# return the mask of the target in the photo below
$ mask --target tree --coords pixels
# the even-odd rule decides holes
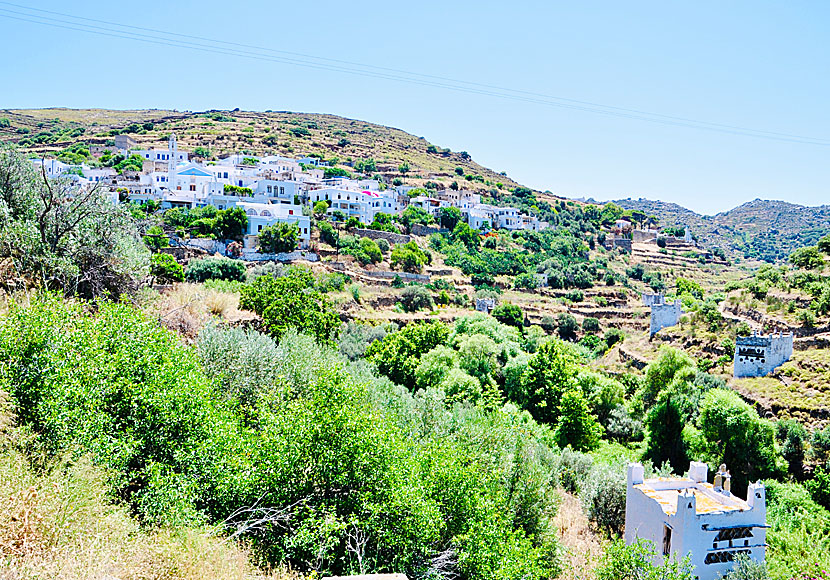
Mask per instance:
[[[824,236],[819,240],[817,244],[817,248],[822,252],[826,254],[830,255],[830,234]]]
[[[807,247],[800,248],[792,253],[789,257],[789,261],[797,267],[810,270],[823,268],[824,261],[818,247],[814,246],[809,246]]]
[[[440,345],[445,345],[450,333],[449,329],[443,322],[432,322],[430,323],[413,323],[396,332],[388,334],[381,340],[374,341],[367,349],[366,358],[375,364],[380,372],[396,383],[405,386],[411,390],[416,388],[415,372],[423,355]]]
[[[240,207],[224,209],[217,212],[215,227],[215,234],[222,239],[229,240],[241,241],[248,228],[248,217],[244,209]]]
[[[523,379],[524,389],[522,400],[516,401],[529,411],[538,422],[549,424],[554,424],[558,416],[560,401],[563,393],[574,387],[577,374],[577,355],[569,344],[557,339],[552,339],[542,344],[535,355],[529,360],[527,370]]]
[[[576,450],[583,451],[590,451],[597,447],[602,436],[603,430],[594,416],[590,414],[588,404],[580,390],[572,389],[567,391],[562,395],[559,407],[559,415],[553,438],[560,447],[570,446]]]
[[[244,281],[246,273],[246,269],[245,265],[242,261],[221,257],[211,257],[202,259],[190,261],[185,272],[185,278],[190,282],[203,282],[207,280],[221,280]]]
[[[645,456],[655,465],[661,465],[668,460],[676,473],[682,473],[688,466],[688,457],[683,439],[683,431],[685,427],[685,419],[676,399],[669,396],[664,396],[649,410],[645,422],[649,432]]]
[[[333,345],[340,331],[341,322],[332,304],[324,294],[315,289],[313,276],[310,271],[304,268],[293,268],[288,275],[277,278],[269,275],[260,276],[253,283],[242,288],[240,294],[240,307],[257,313],[262,318],[266,331],[278,341],[292,327],[313,337],[322,344]]]
[[[439,214],[439,220],[441,227],[452,231],[460,221],[462,217],[460,209],[455,207],[445,207],[440,209]]]
[[[382,261],[383,257],[380,247],[375,241],[367,237],[360,238],[360,249],[367,257],[370,263],[378,263]]]
[[[777,452],[775,444],[775,429],[770,422],[759,418],[756,410],[743,401],[737,393],[722,389],[711,389],[704,397],[700,410],[699,425],[701,439],[698,443],[698,453],[702,454],[712,465],[726,464],[731,471],[733,487],[738,493],[743,493],[749,482],[764,478],[779,478],[784,472],[783,462]]]
[[[422,270],[423,266],[427,261],[426,255],[414,241],[410,241],[405,244],[398,244],[392,249],[391,256],[391,264],[393,268],[400,268],[408,272],[418,273]]]
[[[477,251],[481,242],[481,237],[478,231],[473,229],[466,222],[458,222],[452,232],[451,237],[454,242],[461,242],[471,251]]]
[[[299,234],[299,227],[296,223],[278,222],[270,226],[265,227],[259,232],[258,239],[258,245],[259,251],[266,253],[285,253],[295,251]]]
[[[560,313],[557,318],[557,330],[561,339],[566,340],[574,340],[576,337],[576,333],[579,327],[579,325],[575,317],[569,313]]]
[[[313,213],[316,218],[319,219],[326,215],[329,207],[328,203],[322,200],[315,203],[313,207]]]
[[[413,286],[408,286],[403,288],[399,296],[401,304],[406,312],[415,312],[422,309],[432,309],[434,305],[433,299],[429,291],[425,287],[418,285]]]
[[[161,249],[169,246],[169,239],[160,226],[156,225],[147,229],[143,237],[144,243],[151,251],[156,252]]]
[[[168,254],[156,253],[151,256],[150,263],[150,275],[162,283],[180,282],[184,281],[184,271],[182,266],[176,261],[174,257]]]
[[[403,163],[399,165],[398,169],[401,174],[405,174],[409,172],[410,170],[410,166],[408,162],[403,162]]]
[[[431,225],[434,221],[433,217],[427,212],[421,208],[411,205],[410,205],[398,216],[398,220],[403,224],[408,232],[410,232],[413,225],[417,224],[424,225]]]
[[[583,320],[582,327],[583,331],[588,332],[597,332],[600,330],[600,326],[599,319],[592,317],[585,317]]]
[[[792,419],[785,419],[776,423],[776,437],[781,447],[782,455],[788,466],[788,472],[798,480],[802,478],[804,470],[805,448],[805,442],[808,436],[807,432],[803,425],[797,421]]]
[[[661,392],[667,389],[674,380],[689,380],[693,379],[697,369],[695,361],[682,351],[668,347],[661,347],[658,358],[646,367],[644,385],[641,394],[644,406],[648,408],[656,401]]]
[[[523,327],[524,319],[524,315],[520,307],[514,304],[502,304],[495,307],[491,313],[493,317],[501,323],[521,329]]]
[[[697,283],[679,276],[676,280],[676,292],[679,297],[685,294],[689,294],[695,298],[702,300],[704,293],[702,287]]]
[[[148,273],[149,253],[139,235],[135,221],[127,207],[114,205],[109,197],[99,186],[81,187],[69,180],[48,178],[44,170],[35,172],[31,163],[10,146],[0,145],[0,257],[11,258],[17,272],[34,279],[38,279],[43,287],[91,298],[105,294],[116,297],[133,289],[137,281]]]

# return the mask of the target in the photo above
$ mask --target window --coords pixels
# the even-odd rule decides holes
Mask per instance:
[[[261,231],[263,227],[264,226],[260,225],[258,227],[258,233],[261,232]]]
[[[294,215],[294,211],[293,209],[289,209],[289,215]]]
[[[190,191],[194,191],[194,192],[196,191],[196,187],[195,184],[191,184],[190,187]]]
[[[664,525],[664,532],[663,541],[662,552],[664,556],[669,555],[671,548],[671,530],[668,526]]]
[[[285,188],[284,187],[280,187],[280,195],[284,195],[285,191]]]
[[[304,228],[303,231],[304,234],[308,234],[308,228]]]

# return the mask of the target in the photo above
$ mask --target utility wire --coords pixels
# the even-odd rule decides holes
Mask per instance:
[[[795,143],[825,146],[830,145],[830,140],[715,123],[599,104],[504,87],[406,71],[311,55],[153,29],[82,17],[64,13],[28,7],[0,0],[0,5],[22,8],[25,12],[0,7],[0,17],[58,28],[160,45],[252,59],[395,81],[517,101],[569,109],[672,126],[676,126]],[[41,16],[37,13],[108,25],[106,27],[68,21],[48,16]],[[127,30],[111,30],[113,26]],[[195,42],[180,39],[199,40]],[[289,56],[269,56],[268,54]]]

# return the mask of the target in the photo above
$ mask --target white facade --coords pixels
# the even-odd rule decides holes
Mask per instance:
[[[746,502],[731,493],[730,476],[723,465],[716,476],[714,484],[707,483],[708,468],[705,463],[691,462],[688,477],[644,479],[644,467],[638,463],[628,465],[627,482],[625,535],[626,544],[630,545],[638,538],[652,541],[656,547],[655,565],[660,565],[666,556],[673,555],[679,560],[688,555],[694,567],[693,575],[701,580],[716,580],[731,570],[735,557],[741,553],[760,562],[764,562],[766,542],[766,521],[765,488],[760,482],[748,485]]]
[[[753,332],[752,336],[742,337],[736,337],[734,361],[734,377],[738,378],[745,377],[762,377],[768,374],[791,358],[793,350],[793,333],[782,333],[766,336]]]
[[[302,207],[298,205],[271,204],[240,202],[235,206],[244,209],[248,217],[248,228],[247,235],[256,236],[264,228],[279,222],[296,223],[299,229],[299,238],[301,247],[307,247],[310,240],[310,218],[302,214]]]
[[[424,196],[417,196],[409,200],[409,205],[422,209],[431,215],[436,218],[438,217],[442,208],[451,207],[451,203],[446,200]]]
[[[388,190],[382,192],[376,191],[364,191],[339,188],[325,188],[308,191],[309,202],[313,204],[319,201],[329,201],[329,213],[340,210],[348,217],[355,217],[363,223],[370,224],[378,213],[394,214],[399,211],[396,193]]]

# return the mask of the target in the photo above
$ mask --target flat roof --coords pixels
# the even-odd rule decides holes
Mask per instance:
[[[659,478],[632,486],[658,503],[666,515],[674,515],[677,511],[678,496],[685,492],[692,492],[696,499],[696,514],[707,514],[719,512],[746,511],[750,509],[749,505],[743,500],[733,495],[727,496],[714,490],[712,484],[706,483],[698,483],[688,479]],[[673,482],[678,484],[667,488],[659,484]]]

